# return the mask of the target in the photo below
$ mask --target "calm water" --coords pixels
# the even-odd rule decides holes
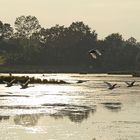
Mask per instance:
[[[3,84],[0,85],[0,140],[140,140],[140,86],[135,86],[130,88],[126,87],[125,81],[131,81],[134,79],[137,81],[136,84],[140,84],[140,78],[134,78],[128,75],[126,76],[101,75],[87,74],[45,74],[43,77],[42,74],[38,74],[34,75],[29,75],[45,79],[60,79],[69,82],[69,84],[64,84],[60,85],[54,84],[31,84],[29,88],[25,89],[20,89],[20,85],[15,85],[11,87],[7,87]],[[104,83],[104,81],[109,81],[113,83],[117,83],[120,87],[113,90],[109,90]],[[85,81],[81,83],[77,83],[78,80],[82,80]]]

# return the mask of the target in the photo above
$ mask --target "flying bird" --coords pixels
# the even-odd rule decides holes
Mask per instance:
[[[6,87],[11,87],[13,84],[15,80],[14,78],[13,80],[9,81],[11,82],[3,81],[6,85]]]
[[[89,51],[90,55],[95,59],[98,57],[96,56],[101,56],[102,55],[100,51],[96,49],[96,50],[93,49]]]
[[[125,82],[127,85],[127,87],[131,87],[134,86],[135,82],[136,81],[131,81],[133,82]]]
[[[112,84],[108,82],[103,82],[109,87],[107,88],[111,90],[115,88],[117,84]]]
[[[30,81],[30,79],[29,79],[24,83],[20,83],[21,87],[21,89],[29,88],[28,87],[28,85]]]

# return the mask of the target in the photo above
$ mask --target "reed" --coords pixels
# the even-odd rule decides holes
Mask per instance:
[[[23,83],[29,79],[30,79],[30,83],[34,83],[45,84],[69,84],[67,82],[63,80],[51,79],[47,80],[49,79],[42,79],[33,77],[25,76],[0,76],[0,84],[1,84],[5,83],[2,81],[5,81],[9,82],[13,79],[17,79],[13,82],[15,83],[19,83],[17,82]]]

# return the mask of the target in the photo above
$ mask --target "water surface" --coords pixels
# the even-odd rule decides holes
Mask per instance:
[[[20,89],[20,86],[18,84],[11,87],[7,87],[3,84],[0,85],[0,130],[1,128],[0,136],[0,140],[69,140],[136,140],[140,140],[140,86],[136,86],[128,88],[124,82],[125,81],[129,81],[136,80],[136,84],[140,84],[140,78],[135,78],[128,75],[108,75],[104,74],[100,75],[90,74],[32,74],[25,74],[25,75],[37,77],[44,79],[59,79],[64,80],[68,82],[68,84],[30,84],[30,87],[26,89]],[[103,81],[108,81],[112,83],[117,83],[119,87],[113,90],[109,90]]]

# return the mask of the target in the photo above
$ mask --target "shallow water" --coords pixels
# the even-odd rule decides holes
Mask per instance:
[[[15,85],[11,87],[7,87],[3,84],[0,85],[0,130],[1,128],[0,136],[0,140],[68,140],[134,140],[139,140],[140,138],[140,86],[135,86],[130,88],[126,87],[125,81],[129,81],[136,80],[136,84],[140,84],[140,78],[135,78],[128,75],[108,75],[104,74],[100,75],[90,74],[44,74],[44,76],[41,74],[27,74],[25,75],[38,77],[44,79],[60,79],[69,82],[69,84],[64,84],[60,85],[54,84],[30,84],[30,87],[26,89],[20,89],[20,85]],[[117,83],[119,87],[118,87],[113,90],[108,90],[104,82],[105,81],[109,81],[113,83]],[[76,83],[80,80],[83,81],[80,83]]]

